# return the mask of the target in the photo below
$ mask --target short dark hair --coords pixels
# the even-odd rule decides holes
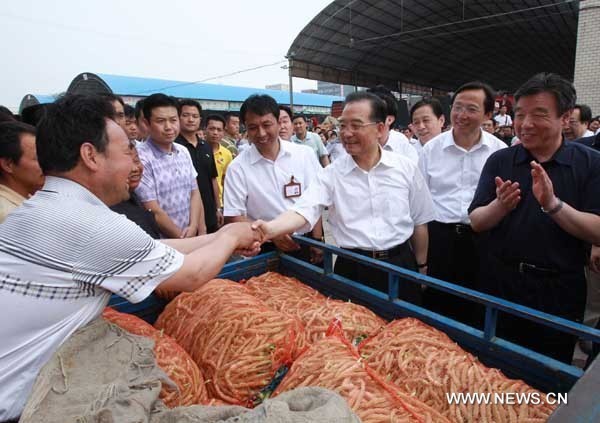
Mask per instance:
[[[224,117],[220,115],[216,114],[210,114],[206,119],[206,124],[207,126],[210,121],[218,121],[222,123],[224,128],[226,126],[226,122]]]
[[[592,112],[590,107],[584,104],[576,104],[574,108],[575,109],[579,109],[580,113],[580,122],[589,124],[592,120]]]
[[[138,119],[140,118],[143,112],[144,99],[141,99],[136,102],[134,110],[135,112],[135,118]]]
[[[156,93],[149,96],[144,99],[143,107],[143,111],[145,119],[150,120],[153,109],[160,107],[174,107],[177,111],[178,116],[180,111],[179,104],[176,98],[160,93]]]
[[[135,110],[131,105],[127,104],[124,107],[124,114],[126,118],[130,119],[135,118]]]
[[[118,101],[124,108],[125,106],[125,104],[123,99],[119,96],[112,93],[102,93],[101,96],[107,99],[111,102]]]
[[[107,97],[69,94],[59,99],[48,106],[46,115],[42,118],[38,126],[36,144],[38,160],[41,168],[45,174],[49,172],[65,172],[75,168],[80,158],[80,146],[88,141],[100,152],[104,152],[108,143],[106,128],[106,119],[114,119],[114,109]]]
[[[232,117],[239,117],[239,114],[235,112],[228,112],[224,114],[224,119],[226,123],[227,125]]]
[[[289,119],[293,121],[294,116],[292,111],[290,108],[290,107],[283,105],[279,105],[279,110],[281,111],[283,111],[291,118]]]
[[[297,114],[290,120],[295,120],[299,118],[303,119],[306,122],[308,122],[308,119],[306,115],[302,114]]]
[[[474,90],[483,90],[485,96],[484,101],[484,113],[493,113],[494,109],[495,99],[495,92],[493,88],[488,84],[480,81],[472,81],[466,83],[462,85],[456,90],[451,99],[451,104],[453,104],[458,94],[465,91]]]
[[[443,108],[439,100],[433,97],[426,97],[414,104],[410,111],[410,121],[412,121],[414,112],[418,109],[427,106],[431,107],[434,114],[438,119],[444,115]]]
[[[375,87],[370,88],[366,91],[375,95],[380,98],[385,102],[387,111],[385,116],[394,116],[394,122],[396,121],[398,114],[398,103],[392,92],[382,85],[378,85]]]
[[[36,128],[28,124],[16,121],[6,121],[0,123],[0,158],[8,159],[17,164],[18,164],[23,154],[20,140],[22,134],[27,134],[36,135]]]
[[[242,124],[245,124],[245,118],[247,113],[253,113],[260,116],[271,114],[277,119],[279,118],[279,107],[276,101],[271,96],[265,95],[253,94],[245,100],[240,109],[240,120]]]
[[[575,107],[576,99],[576,91],[572,83],[566,79],[554,73],[538,73],[525,82],[517,91],[514,96],[517,103],[520,98],[534,95],[545,92],[552,94],[556,100],[558,111],[558,116],[561,116]]]
[[[368,101],[371,106],[371,112],[370,119],[375,122],[385,122],[387,116],[387,106],[384,100],[378,96],[372,93],[364,91],[359,91],[357,92],[353,92],[346,96],[345,101],[345,105],[355,102],[364,101]]]
[[[202,112],[202,107],[198,101],[191,99],[183,99],[179,101],[179,114],[181,114],[181,112],[184,106],[195,107],[196,107],[200,115]]]
[[[7,107],[0,105],[0,122],[14,121],[18,121],[17,120],[13,114]]]

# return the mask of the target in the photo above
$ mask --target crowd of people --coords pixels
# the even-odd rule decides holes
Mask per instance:
[[[7,110],[0,111],[0,281],[0,316],[8,323],[0,328],[0,422],[19,417],[38,371],[65,339],[100,314],[112,292],[137,303],[156,290],[162,296],[193,290],[215,276],[230,257],[278,249],[318,264],[323,258],[320,249],[299,246],[290,235],[299,233],[324,242],[324,209],[334,242],[342,248],[578,322],[597,326],[600,261],[600,118],[592,119],[589,107],[577,104],[574,85],[555,74],[539,74],[526,81],[514,94],[514,103],[505,95],[498,100],[490,85],[473,81],[456,88],[452,97],[448,123],[440,101],[427,97],[410,107],[410,127],[397,131],[398,104],[393,94],[380,86],[347,95],[341,116],[317,122],[264,95],[250,95],[238,113],[204,115],[199,102],[155,93],[131,106],[115,95],[66,95],[47,107],[35,126],[20,121]],[[496,335],[564,362],[571,363],[576,337],[501,312]],[[398,298],[480,328],[484,310],[453,295],[408,282],[401,284]],[[388,274],[338,256],[334,271],[378,291],[387,292]]]

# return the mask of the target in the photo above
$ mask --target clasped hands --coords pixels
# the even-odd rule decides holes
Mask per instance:
[[[241,222],[233,223],[225,226],[220,230],[227,231],[232,231],[234,236],[238,238],[238,245],[234,254],[242,255],[247,257],[256,256],[260,251],[261,244],[271,240],[277,248],[285,252],[290,252],[299,250],[301,246],[294,242],[289,234],[276,234],[270,224],[271,223],[261,220],[257,220],[254,222]],[[322,251],[311,246],[311,262],[316,263],[322,261]]]
[[[551,210],[560,202],[554,193],[552,182],[543,167],[535,161],[531,161],[532,189],[535,198],[544,210]],[[495,178],[497,200],[507,213],[516,208],[521,200],[521,191],[519,183],[508,180],[504,181],[499,177]]]

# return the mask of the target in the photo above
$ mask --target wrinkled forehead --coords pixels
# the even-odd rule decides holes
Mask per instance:
[[[372,113],[371,103],[367,100],[356,101],[347,103],[344,107],[340,120],[345,121],[368,121]]]

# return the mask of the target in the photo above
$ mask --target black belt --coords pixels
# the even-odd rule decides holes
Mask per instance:
[[[407,248],[409,248],[407,242],[403,243],[390,249],[384,250],[366,250],[355,248],[347,248],[347,250],[356,253],[376,259],[383,260],[391,258],[389,257],[394,257],[400,254]]]
[[[433,223],[451,231],[458,235],[462,235],[474,233],[470,225],[466,224],[458,223],[446,223],[435,221],[431,223]]]
[[[505,265],[509,266],[517,271],[522,274],[530,274],[542,276],[556,276],[560,274],[560,272],[557,268],[549,267],[544,265],[540,265],[529,263],[524,261],[516,260],[501,260]]]
[[[543,267],[536,265],[524,262],[518,262],[518,269],[520,273],[526,273],[542,275],[557,275],[561,272],[557,269],[547,267]]]

